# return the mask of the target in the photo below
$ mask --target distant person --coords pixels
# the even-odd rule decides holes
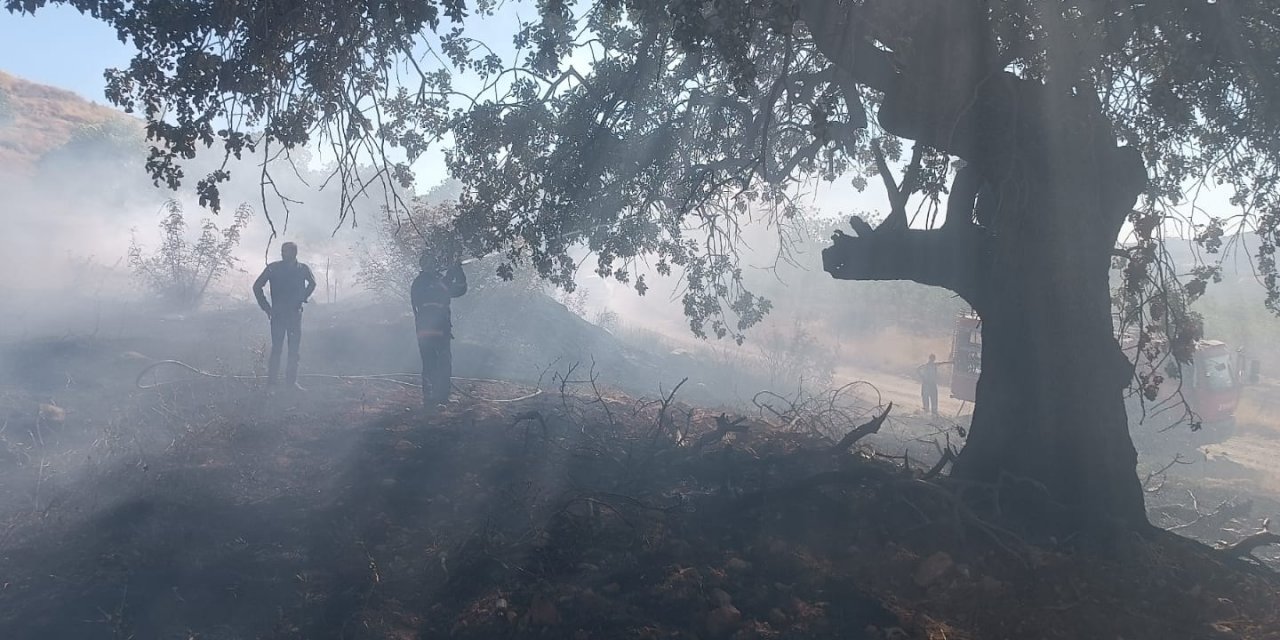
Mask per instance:
[[[467,282],[461,263],[456,262],[442,273],[437,260],[429,253],[424,253],[420,259],[421,271],[411,285],[411,303],[414,313],[416,330],[422,365],[421,375],[424,407],[429,409],[447,403],[450,395],[452,370],[451,345],[451,299],[464,295],[467,290]]]
[[[933,416],[938,416],[938,367],[942,364],[948,364],[948,362],[937,362],[935,354],[930,354],[926,363],[917,368],[921,384],[922,403],[925,411],[930,412]]]
[[[290,387],[301,390],[297,382],[298,366],[300,357],[301,323],[302,308],[316,288],[316,281],[310,267],[297,261],[297,245],[291,241],[281,244],[281,261],[269,263],[253,285],[253,291],[259,305],[269,318],[272,344],[267,381],[268,386],[275,386],[282,352],[287,338],[289,352],[285,383]],[[269,283],[271,302],[268,301],[263,289]]]

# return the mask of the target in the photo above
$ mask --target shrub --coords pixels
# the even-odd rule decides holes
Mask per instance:
[[[153,253],[147,253],[134,236],[129,249],[128,261],[135,278],[164,304],[174,309],[189,310],[198,306],[208,289],[236,265],[238,259],[232,254],[241,241],[241,233],[252,216],[252,209],[243,203],[235,212],[232,224],[222,230],[209,219],[202,220],[200,237],[194,243],[187,240],[187,225],[181,204],[171,199],[163,206],[167,214],[160,224],[163,235],[161,246]]]

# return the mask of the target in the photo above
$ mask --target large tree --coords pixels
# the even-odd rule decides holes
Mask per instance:
[[[1122,227],[1131,221],[1137,242],[1126,250],[1128,281],[1140,284],[1156,259],[1163,215],[1197,179],[1224,182],[1243,221],[1264,232],[1259,262],[1275,301],[1276,162],[1280,159],[1280,8],[1268,0],[1105,1],[1101,0],[587,0],[530,2],[511,51],[474,39],[476,15],[513,10],[510,3],[455,0],[207,0],[123,2],[116,0],[6,0],[10,10],[34,11],[49,2],[70,4],[111,24],[140,50],[129,69],[109,73],[109,97],[118,105],[143,112],[156,142],[148,168],[172,185],[183,179],[179,162],[216,143],[233,156],[252,148],[269,155],[303,144],[332,145],[342,189],[359,194],[372,183],[409,182],[409,164],[435,142],[445,142],[450,171],[467,186],[454,230],[477,254],[499,249],[569,287],[578,268],[573,247],[585,245],[597,255],[597,271],[646,287],[633,265],[647,257],[663,272],[678,268],[687,286],[685,306],[695,332],[741,335],[769,306],[742,288],[734,251],[739,226],[750,216],[789,217],[796,186],[810,180],[879,175],[887,187],[891,213],[875,228],[857,218],[823,255],[824,268],[838,279],[904,279],[944,287],[964,297],[983,316],[983,367],[971,435],[953,473],[976,481],[1023,478],[1090,520],[1143,525],[1145,517],[1121,396],[1132,371],[1113,336],[1108,274]],[[201,179],[200,189],[216,207],[220,172]],[[908,216],[912,197],[924,207],[918,220]]]

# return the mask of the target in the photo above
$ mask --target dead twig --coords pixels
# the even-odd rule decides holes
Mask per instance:
[[[713,432],[703,435],[694,445],[691,449],[692,454],[697,455],[704,447],[720,441],[729,433],[740,433],[748,431],[748,427],[741,424],[747,419],[742,416],[732,421],[728,420],[727,415],[722,413],[715,418],[717,428]]]
[[[947,464],[954,462],[956,458],[954,451],[949,445],[944,451],[938,462],[921,477],[925,480],[930,480],[936,477],[940,474]]]
[[[865,423],[857,427],[844,436],[838,443],[831,448],[831,453],[839,453],[848,451],[857,441],[864,437],[878,432],[883,423],[888,416],[893,406],[891,401],[880,415]]]
[[[1280,544],[1280,534],[1263,531],[1251,535],[1234,544],[1218,549],[1219,552],[1229,557],[1240,557],[1249,554],[1258,547],[1275,544]]]
[[[1219,553],[1230,558],[1237,558],[1250,555],[1257,547],[1280,544],[1280,535],[1269,531],[1269,519],[1264,519],[1260,531],[1250,535],[1235,543],[1216,549]]]
[[[1142,483],[1144,490],[1148,493],[1157,493],[1164,485],[1168,470],[1177,465],[1188,465],[1193,463],[1182,458],[1182,453],[1177,453],[1171,461],[1160,468],[1147,474]],[[1161,479],[1158,485],[1152,487],[1150,482],[1157,477]]]

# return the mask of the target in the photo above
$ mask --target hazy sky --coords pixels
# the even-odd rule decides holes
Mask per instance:
[[[40,9],[36,16],[19,16],[0,9],[0,69],[30,80],[71,90],[91,100],[105,104],[103,70],[128,65],[133,49],[118,40],[113,29],[68,7],[53,6]],[[887,203],[882,190],[875,182],[867,192],[859,193],[844,180],[836,184],[817,186],[805,201],[825,215],[843,217],[850,213],[883,209]],[[510,39],[519,11],[505,13],[497,18],[468,23],[474,34],[490,43],[501,53],[511,50]],[[443,160],[438,154],[432,154],[414,166],[420,182],[428,186],[443,179]],[[1226,193],[1209,193],[1201,204],[1219,216],[1227,213]]]
[[[105,103],[103,73],[107,68],[127,66],[133,50],[117,40],[115,30],[66,6],[54,6],[41,9],[36,17],[15,15],[0,9],[0,70],[40,83],[68,89],[98,103]]]

